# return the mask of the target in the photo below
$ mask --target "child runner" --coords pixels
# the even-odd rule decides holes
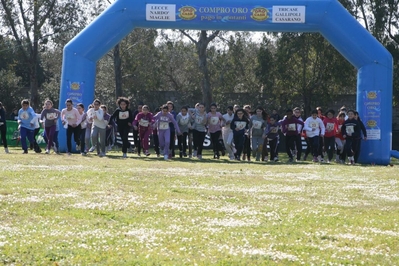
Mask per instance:
[[[249,120],[246,115],[247,115],[246,111],[243,109],[237,109],[237,110],[233,119],[230,124],[230,128],[232,129],[235,146],[235,147],[237,151],[235,155],[236,156],[236,160],[240,161],[241,159],[241,154],[244,148],[245,136],[247,129],[248,131],[249,125]]]
[[[178,137],[179,156],[180,158],[185,157],[187,157],[187,152],[186,154],[187,148],[188,134],[189,130],[191,127],[190,119],[190,115],[188,113],[188,107],[184,106],[183,106],[180,111],[176,118],[177,123],[182,134]]]
[[[72,135],[74,135],[74,140],[77,146],[80,146],[80,127],[78,126],[81,122],[81,116],[76,108],[73,107],[73,103],[71,99],[67,99],[65,103],[66,104],[66,108],[62,109],[61,113],[61,117],[64,127],[67,123],[67,129],[66,133],[67,137],[67,148],[68,150],[66,154],[71,155],[72,150],[72,146],[71,141]]]
[[[302,129],[304,125],[304,123],[300,120],[293,116],[293,112],[290,108],[286,112],[286,118],[282,121],[281,125],[282,127],[282,131],[286,138],[286,153],[288,154],[289,158],[289,163],[293,162],[293,155],[292,151],[296,150],[295,149],[295,144],[299,137],[300,139],[300,132]],[[297,161],[299,157],[300,159],[302,149],[300,145],[299,151],[297,151]],[[297,147],[298,149],[298,144]]]
[[[175,119],[174,119],[173,115],[169,113],[169,110],[168,105],[164,104],[161,108],[162,111],[155,115],[154,118],[154,122],[158,122],[157,124],[157,128],[160,148],[160,152],[164,155],[164,159],[167,160],[169,159],[169,151],[170,133],[171,135],[169,123],[173,123],[179,135],[180,135],[180,130]]]
[[[343,138],[342,131],[342,125],[344,124],[346,115],[344,112],[340,112],[337,117],[338,127],[337,132],[335,136],[335,141],[337,149],[336,160],[337,163],[344,163],[345,161],[345,154],[346,154],[344,149],[345,143],[345,139]]]
[[[105,155],[105,146],[106,128],[108,124],[108,121],[104,119],[104,112],[102,108],[100,108],[101,103],[99,99],[95,99],[93,103],[93,108],[89,109],[87,113],[87,117],[91,120],[92,120],[92,128],[91,139],[93,147],[97,147],[97,153],[100,157],[104,157]]]
[[[141,156],[141,146],[139,136],[139,132],[133,128],[133,134],[134,144],[137,150],[138,157],[139,156]],[[131,121],[132,123],[138,113],[142,111],[142,106],[145,105],[141,102],[140,102],[137,107],[137,108],[133,113],[133,115]]]
[[[115,140],[114,130],[116,125],[115,124],[112,120],[111,122],[111,115],[107,112],[108,110],[106,105],[102,105],[100,106],[104,113],[104,120],[107,122],[106,131],[105,141],[106,151],[110,151],[111,150]]]
[[[198,159],[202,159],[202,155],[203,145],[205,138],[207,130],[206,128],[207,122],[207,115],[205,111],[205,105],[201,103],[200,103],[196,112],[193,113],[192,118],[193,135],[194,149],[194,153],[193,157],[197,157]]]
[[[296,159],[298,162],[301,158],[302,150],[302,134],[301,134],[303,127],[303,125],[297,124],[298,134],[296,137],[295,142],[295,147],[293,151],[294,151],[294,158],[296,153]],[[293,114],[295,118],[303,122],[301,115],[302,110],[298,107],[295,107],[293,110]]]
[[[251,116],[250,121],[249,127],[250,129],[250,135],[252,151],[252,155],[256,158],[256,161],[260,161],[260,158],[262,154],[262,150],[264,141],[264,139],[262,136],[266,127],[267,119],[267,115],[265,111],[261,106],[257,107],[255,115]]]
[[[229,155],[230,160],[234,160],[235,156],[233,150],[233,132],[230,126],[232,120],[234,119],[233,106],[228,106],[227,109],[227,113],[223,115],[224,120],[225,122],[224,126],[222,130],[222,135],[225,148]]]
[[[246,130],[245,137],[243,151],[243,160],[247,159],[249,162],[251,159],[251,147],[250,134],[249,129],[247,132]],[[248,121],[251,117],[252,116],[251,107],[250,105],[244,105],[244,109],[246,113],[247,114],[245,114],[248,119]]]
[[[359,114],[356,110],[354,113],[355,117],[355,119],[359,121],[361,129],[362,136],[361,134],[356,140],[356,147],[355,149],[354,160],[356,164],[360,155],[361,143],[362,139],[367,140],[367,132],[363,122],[362,121],[359,116]]]
[[[326,112],[326,115],[323,121],[326,131],[325,129],[324,144],[325,150],[327,153],[328,159],[327,161],[328,163],[332,161],[335,149],[335,137],[338,131],[338,120],[334,117],[335,113],[335,111],[331,109]]]
[[[158,126],[158,122],[154,122],[152,126],[153,130],[152,131],[152,136],[153,140],[154,150],[158,158],[160,155],[159,140],[157,128]],[[157,109],[156,107],[156,112],[153,113],[158,114],[160,112],[158,107]]]
[[[361,126],[359,121],[355,119],[354,111],[353,110],[349,110],[347,114],[348,115],[348,119],[343,124],[341,129],[343,137],[346,141],[345,146],[345,150],[347,154],[349,162],[349,164],[353,165],[355,164],[354,157],[354,151],[356,151],[356,141],[361,135]]]
[[[323,138],[325,133],[325,127],[322,120],[318,117],[318,112],[317,110],[313,110],[310,117],[306,119],[305,123],[304,124],[304,129],[306,132],[307,137],[309,140],[309,144],[310,144],[313,157],[313,162],[317,162],[321,161],[321,157],[319,154],[320,137]]]
[[[33,145],[31,142],[31,149],[33,148],[36,153],[41,153],[42,151],[39,145],[38,146],[37,138],[39,134],[41,126],[41,118],[40,120],[41,115],[37,109],[36,114],[36,119],[34,119],[34,124],[35,128],[34,133],[34,140]]]
[[[6,114],[5,109],[2,103],[0,101],[0,130],[2,142],[4,147],[5,153],[9,153],[8,147],[7,144],[7,140],[6,135],[7,131],[6,124]]]
[[[213,102],[210,106],[210,111],[207,115],[208,133],[209,131],[210,135],[214,155],[213,158],[215,159],[219,159],[220,157],[219,150],[220,152],[221,148],[219,145],[219,139],[221,135],[221,124],[224,120],[224,119],[221,113],[217,111],[217,105]]]
[[[95,148],[94,146],[90,146],[91,142],[91,138],[92,124],[93,121],[87,116],[87,112],[86,114],[86,119],[87,123],[85,133],[85,148],[86,146],[85,152],[92,152],[96,149]],[[88,110],[92,109],[94,107],[91,103],[88,107]]]
[[[169,124],[170,128],[170,136],[169,157],[175,157],[175,149],[176,131],[173,123],[171,123]],[[176,121],[176,113],[174,110],[174,103],[171,101],[166,102],[169,109],[168,108],[170,115],[171,113]]]
[[[77,105],[77,109],[81,117],[80,130],[80,152],[82,156],[86,156],[87,152],[86,153],[85,139],[87,124],[87,115],[84,111],[84,107],[83,103],[78,103]]]
[[[272,160],[275,162],[279,161],[278,160],[277,152],[279,140],[279,135],[278,131],[280,127],[281,123],[276,120],[274,116],[270,117],[264,132],[263,136],[265,143],[269,142],[270,152],[270,160]],[[264,157],[264,161],[268,161],[267,155],[265,159]],[[267,145],[264,145],[264,149],[268,150],[267,149]]]
[[[142,112],[138,113],[133,123],[135,129],[138,128],[139,133],[139,137],[141,141],[141,145],[143,149],[146,156],[150,156],[149,147],[149,138],[152,132],[152,125],[154,122],[153,113],[149,112],[149,108],[147,105],[143,105],[142,110]]]
[[[35,121],[33,120],[37,119],[36,114],[33,109],[30,105],[29,100],[25,99],[21,101],[21,105],[22,107],[18,112],[18,121],[21,139],[21,143],[24,155],[28,153],[28,147],[26,141],[27,137],[30,143],[34,143],[34,136],[35,124],[34,126]]]
[[[130,101],[127,98],[123,97],[119,97],[117,101],[118,108],[116,109],[111,117],[111,120],[116,122],[117,128],[122,141],[122,148],[123,158],[127,158],[127,152],[129,145],[128,135],[132,126],[132,120],[134,119],[132,111],[129,108]]]
[[[52,146],[54,148],[54,152],[57,152],[57,149],[54,144],[54,136],[55,134],[57,121],[61,114],[61,112],[57,109],[53,108],[53,102],[50,100],[46,100],[44,103],[44,108],[42,112],[41,113],[41,120],[45,122],[44,123],[45,133],[48,140],[47,143],[47,147],[45,153],[49,154]]]

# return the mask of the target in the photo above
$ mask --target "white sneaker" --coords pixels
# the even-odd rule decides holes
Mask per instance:
[[[127,154],[125,153],[123,153],[123,158],[127,158]]]
[[[48,150],[47,148],[45,151],[46,154],[49,154],[50,152],[49,148]]]
[[[198,151],[194,150],[193,155],[193,157],[197,157],[197,152]]]
[[[99,157],[104,157],[105,155],[105,153],[100,152]]]
[[[97,147],[93,146],[89,149],[89,152],[93,152],[96,148]]]
[[[268,156],[265,156],[264,159],[265,162],[269,161],[268,160]]]
[[[319,155],[317,158],[319,162],[323,163],[324,161],[324,159]]]
[[[5,148],[5,153],[7,153],[8,155],[9,151],[8,148]]]
[[[75,149],[76,147],[76,151],[80,151],[80,145],[76,145]]]
[[[58,151],[57,146],[56,148],[55,143],[53,147],[52,147],[55,153],[59,152]]]
[[[164,155],[164,160],[168,160],[168,155]]]

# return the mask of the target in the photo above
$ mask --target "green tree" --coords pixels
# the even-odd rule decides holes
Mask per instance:
[[[202,91],[202,102],[208,107],[213,101],[213,97],[212,92],[210,75],[208,65],[208,59],[207,52],[209,44],[219,35],[220,31],[219,30],[213,31],[209,36],[207,30],[202,30],[199,32],[197,34],[198,39],[194,39],[189,33],[181,29],[180,32],[195,44],[197,54],[198,58],[198,66],[202,74],[202,79],[201,83]]]
[[[0,13],[3,23],[5,34],[12,35],[18,45],[18,49],[23,59],[28,71],[23,79],[29,87],[31,102],[34,107],[40,107],[39,88],[45,80],[45,74],[41,65],[41,54],[46,48],[58,35],[69,31],[73,28],[78,28],[81,11],[77,2],[72,0],[59,1],[55,0],[1,0],[2,9]]]
[[[259,78],[266,87],[272,86],[270,93],[270,97],[275,97],[280,99],[281,107],[288,108],[298,105],[303,107],[306,117],[317,105],[327,106],[334,95],[350,92],[354,93],[356,86],[356,71],[320,34],[299,33],[282,33],[276,41],[276,52],[266,51],[271,48],[269,43],[265,44],[260,53],[260,65],[257,73]],[[266,59],[261,57],[266,55]]]

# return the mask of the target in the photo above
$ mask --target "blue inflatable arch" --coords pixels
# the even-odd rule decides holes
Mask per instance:
[[[75,103],[83,102],[86,106],[93,101],[96,71],[96,62],[135,28],[193,29],[200,30],[257,31],[288,32],[317,32],[323,35],[358,71],[357,94],[357,109],[366,126],[369,136],[362,146],[362,151],[359,161],[363,163],[389,164],[391,155],[392,111],[392,85],[393,65],[392,56],[364,27],[357,22],[337,0],[319,0],[315,1],[293,0],[246,0],[225,0],[213,1],[193,0],[189,1],[173,0],[156,0],[152,1],[134,0],[119,0],[114,3],[64,47],[60,101],[60,108],[64,108],[64,103],[67,98],[73,99]],[[60,131],[60,140],[61,150],[66,151],[65,133]]]

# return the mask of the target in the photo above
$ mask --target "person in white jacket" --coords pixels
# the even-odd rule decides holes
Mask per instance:
[[[92,128],[91,139],[93,147],[97,147],[97,153],[100,157],[104,157],[105,155],[105,146],[106,130],[108,123],[108,121],[104,119],[104,112],[100,107],[101,104],[100,100],[96,99],[93,103],[94,107],[88,110],[87,113],[87,117],[91,122],[92,120]]]
[[[310,117],[305,120],[304,125],[304,129],[308,138],[308,142],[311,147],[311,151],[313,156],[313,161],[316,162],[322,161],[320,156],[318,154],[319,147],[320,141],[319,137],[323,138],[325,133],[325,127],[323,122],[319,117],[318,119],[318,114],[317,110],[313,110]]]

